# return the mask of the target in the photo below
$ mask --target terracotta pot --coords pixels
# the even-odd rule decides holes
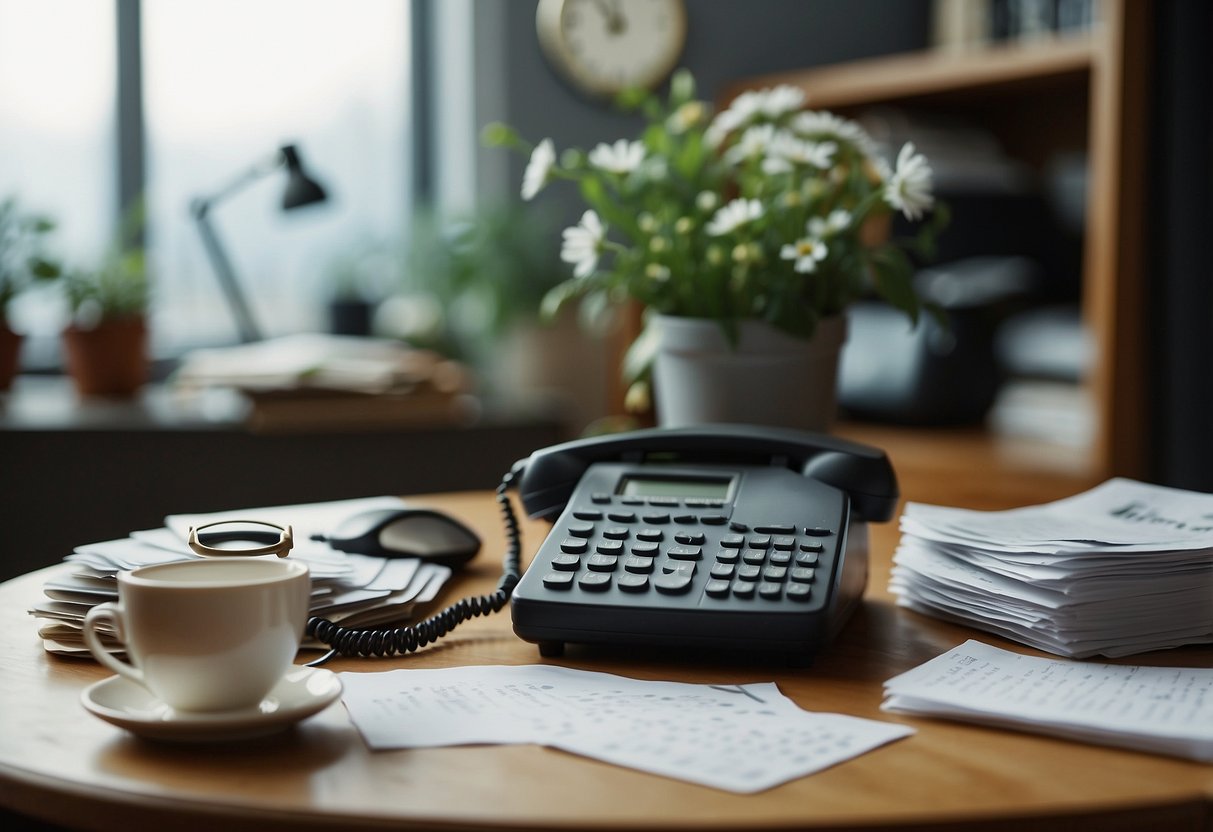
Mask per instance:
[[[148,372],[146,321],[140,317],[107,320],[90,330],[70,326],[63,333],[67,367],[79,394],[83,396],[131,397],[146,383]]]
[[[23,336],[12,331],[4,322],[0,320],[0,392],[5,392],[11,389],[12,383],[18,371],[20,353],[23,340]]]

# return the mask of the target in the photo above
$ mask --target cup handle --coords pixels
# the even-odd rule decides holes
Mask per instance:
[[[126,639],[123,620],[123,609],[119,603],[107,602],[91,608],[84,619],[82,631],[84,642],[98,661],[118,674],[132,680],[142,686],[146,686],[142,671],[133,665],[115,658],[104,646],[96,629],[97,624],[107,620],[113,628],[118,640],[125,643]]]

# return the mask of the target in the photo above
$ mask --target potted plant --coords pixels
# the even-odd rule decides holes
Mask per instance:
[[[426,216],[414,224],[406,270],[406,289],[428,295],[442,313],[440,348],[478,366],[492,395],[505,403],[532,401],[537,396],[557,400],[578,430],[603,413],[608,368],[598,345],[588,341],[579,333],[577,309],[541,318],[541,304],[546,294],[563,281],[566,272],[549,244],[551,235],[558,227],[545,212],[520,212],[513,206],[482,206],[478,210],[449,218]]]
[[[625,359],[625,370],[635,382],[628,400],[644,403],[651,366],[659,422],[665,426],[706,421],[749,421],[825,429],[833,416],[836,363],[845,335],[845,310],[853,301],[876,294],[916,321],[922,306],[913,288],[911,252],[928,252],[945,213],[934,205],[931,170],[925,158],[908,143],[890,165],[859,124],[827,112],[806,110],[803,91],[787,85],[743,93],[719,114],[697,98],[693,77],[683,70],[673,78],[667,101],[639,90],[623,94],[619,103],[642,113],[646,122],[638,138],[558,153],[550,139],[532,146],[506,125],[492,125],[485,133],[486,142],[530,153],[521,195],[529,201],[554,179],[575,182],[587,207],[577,225],[563,231],[562,259],[573,266],[573,276],[548,293],[543,306],[549,312],[574,297],[637,301],[646,311],[646,325]],[[915,221],[929,217],[912,240],[893,240],[887,234],[891,214],[898,211]]]
[[[65,287],[71,319],[63,334],[66,363],[79,395],[127,397],[137,392],[147,380],[149,361],[147,347],[147,314],[150,298],[150,286],[144,250],[136,243],[143,213],[137,208],[129,212],[117,239],[95,269],[73,269],[65,275]]]
[[[61,269],[58,263],[48,258],[44,253],[45,238],[54,228],[54,222],[47,217],[23,212],[14,196],[0,201],[0,392],[9,390],[18,369],[23,336],[12,329],[9,322],[8,311],[10,303],[33,285],[53,280],[60,275]]]

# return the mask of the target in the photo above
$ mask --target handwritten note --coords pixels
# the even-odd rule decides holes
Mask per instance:
[[[912,733],[908,727],[847,716],[804,712],[772,683],[722,686],[636,680],[609,674],[540,665],[467,667],[433,670],[397,670],[384,673],[342,673],[345,706],[369,746],[376,750],[473,744],[539,744],[627,767],[740,793],[761,791],[836,764]]]
[[[1093,742],[1162,753],[1213,763],[1213,668],[1144,667],[1049,659],[1022,655],[971,640],[885,683],[886,699],[881,709],[987,723]]]

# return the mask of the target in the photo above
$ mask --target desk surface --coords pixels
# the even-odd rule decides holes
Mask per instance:
[[[528,745],[368,752],[339,702],[280,736],[245,744],[198,747],[147,743],[89,715],[78,702],[82,688],[108,674],[90,661],[65,659],[44,653],[26,609],[40,593],[46,570],[0,584],[0,649],[6,680],[0,687],[0,806],[72,827],[129,832],[136,829],[213,830],[330,828],[467,829],[915,829],[978,826],[983,829],[1123,829],[1213,830],[1213,768],[1166,758],[979,727],[880,713],[881,682],[972,636],[1003,646],[1016,646],[894,607],[885,588],[896,527],[886,523],[873,529],[873,572],[865,603],[837,643],[807,670],[641,651],[571,647],[561,660],[541,660],[535,647],[513,636],[507,613],[471,621],[431,648],[407,659],[333,661],[330,669],[363,672],[395,668],[551,662],[643,678],[726,684],[773,680],[804,708],[910,723],[917,734],[830,769],[754,796],[733,795]],[[485,552],[452,587],[452,594],[483,590],[495,583],[503,541],[496,508],[488,493],[432,496],[424,502],[453,511],[482,534]],[[1213,648],[1189,648],[1133,658],[1139,664],[1213,666]],[[544,525],[523,523],[527,553],[542,540]]]

